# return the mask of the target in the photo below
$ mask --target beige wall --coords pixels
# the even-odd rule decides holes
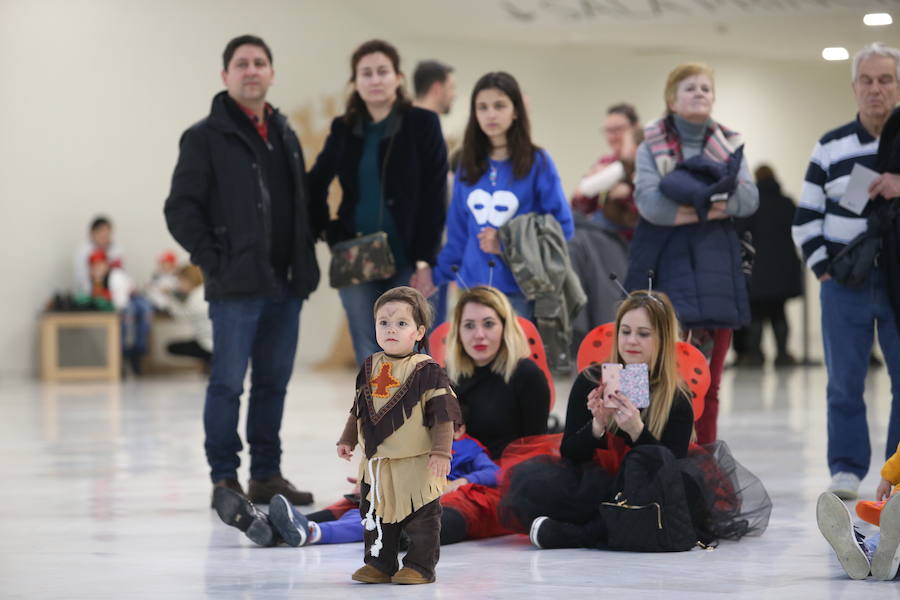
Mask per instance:
[[[468,93],[477,77],[489,70],[505,69],[516,75],[529,98],[535,141],[547,148],[556,161],[568,192],[592,161],[605,150],[599,131],[604,106],[623,99],[633,101],[646,120],[660,114],[662,82],[671,66],[685,59],[705,60],[717,69],[717,118],[745,134],[751,166],[763,160],[772,162],[789,192],[796,196],[812,144],[824,130],[849,119],[853,115],[848,64],[765,62],[722,56],[638,55],[607,48],[550,48],[420,39],[407,33],[373,28],[354,15],[353,2],[268,2],[261,7],[233,0],[184,2],[3,0],[0,4],[0,121],[2,125],[0,195],[6,228],[1,242],[5,307],[0,317],[0,372],[32,373],[36,365],[36,324],[40,307],[55,290],[71,286],[71,251],[84,237],[88,221],[98,212],[112,215],[130,274],[142,282],[150,276],[156,254],[175,245],[166,231],[162,211],[181,131],[206,113],[212,95],[220,89],[220,52],[228,37],[245,32],[260,33],[275,52],[276,84],[269,95],[273,103],[292,115],[309,108],[308,133],[320,135],[327,124],[325,100],[339,97],[346,81],[348,56],[356,42],[381,35],[399,46],[407,71],[421,58],[439,58],[456,66],[461,98],[444,124],[448,134],[460,134],[467,115]],[[304,310],[298,360],[311,363],[324,355],[341,318],[337,297],[324,281]]]

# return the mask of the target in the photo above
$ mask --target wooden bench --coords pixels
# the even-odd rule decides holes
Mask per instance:
[[[99,380],[118,381],[121,376],[121,362],[120,319],[116,312],[47,312],[42,316],[40,329],[41,365],[41,378],[45,381],[78,380]]]
[[[143,361],[143,373],[150,375],[157,375],[181,373],[204,373],[204,364],[201,360],[189,357],[177,356],[168,353],[167,347],[170,342],[192,338],[193,332],[188,324],[165,314],[155,313],[152,318],[152,324],[147,343],[147,352]]]

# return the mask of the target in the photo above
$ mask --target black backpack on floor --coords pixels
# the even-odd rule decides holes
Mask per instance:
[[[600,504],[600,511],[608,532],[607,548],[613,550],[652,552],[686,551],[697,545],[698,535],[693,526],[681,470],[670,450],[661,445],[643,445],[635,448],[626,455],[616,480],[616,489],[620,490],[613,501]]]

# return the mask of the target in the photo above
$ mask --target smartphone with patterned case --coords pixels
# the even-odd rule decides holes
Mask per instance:
[[[613,393],[621,389],[620,384],[620,374],[623,369],[623,365],[616,363],[603,363],[601,366],[601,380],[605,385],[603,397],[604,401],[608,400]]]
[[[649,393],[649,384],[648,365],[644,363],[626,364],[619,376],[619,382],[621,393],[625,396],[639,409],[647,408],[650,402]]]

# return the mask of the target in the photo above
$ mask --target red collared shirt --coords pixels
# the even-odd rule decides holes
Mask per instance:
[[[259,134],[266,143],[268,143],[268,120],[274,109],[270,104],[266,103],[264,110],[264,119],[261,121],[253,111],[244,106],[239,103],[236,103],[239,107],[247,116],[253,124]]]

